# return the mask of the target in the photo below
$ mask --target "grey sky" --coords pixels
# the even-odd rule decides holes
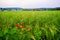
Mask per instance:
[[[60,7],[60,0],[0,0],[0,7],[15,7],[28,8],[36,8],[49,7]]]

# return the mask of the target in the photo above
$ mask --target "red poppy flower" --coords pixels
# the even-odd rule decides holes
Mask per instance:
[[[20,26],[19,25],[19,24],[20,23],[16,24],[16,27]]]
[[[22,28],[24,28],[24,26],[19,26]]]
[[[1,24],[0,24],[1,27],[3,25]]]
[[[26,31],[30,31],[30,28],[26,28]]]

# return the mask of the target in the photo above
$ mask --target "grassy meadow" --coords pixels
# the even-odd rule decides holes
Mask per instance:
[[[0,11],[0,40],[60,40],[60,11],[54,10],[56,11]]]

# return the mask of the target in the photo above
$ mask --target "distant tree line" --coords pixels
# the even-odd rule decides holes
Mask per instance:
[[[56,10],[60,10],[60,6],[59,8],[56,8]]]
[[[8,10],[8,11],[15,10],[21,10],[23,8],[0,8],[1,11]]]
[[[38,8],[32,9],[28,9],[16,8],[0,8],[1,11],[8,10],[8,11],[15,10],[19,10],[28,11],[32,11],[30,10],[35,11],[46,10],[60,10],[60,7],[56,7],[58,8]]]
[[[38,8],[36,9],[22,9],[25,11],[31,11],[29,10],[36,11],[47,10],[60,10],[60,8]]]

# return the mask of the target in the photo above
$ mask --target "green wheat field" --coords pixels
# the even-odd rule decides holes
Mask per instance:
[[[54,10],[56,11],[0,11],[0,40],[60,40],[60,11]]]

